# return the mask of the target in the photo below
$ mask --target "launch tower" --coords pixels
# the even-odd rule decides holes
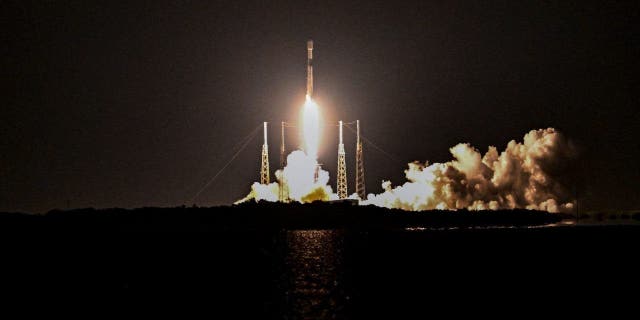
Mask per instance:
[[[366,195],[365,186],[364,171],[363,154],[362,143],[360,137],[360,129],[359,120],[356,121],[357,127],[357,132],[356,155],[356,179],[355,186],[357,195],[359,196],[361,200],[365,200]]]
[[[288,202],[289,198],[288,191],[288,186],[286,181],[286,177],[284,175],[284,168],[286,167],[285,142],[285,122],[281,122],[281,137],[280,160],[280,176],[279,199],[280,202]]]
[[[343,121],[339,121],[339,139],[338,154],[337,187],[337,191],[339,199],[343,199],[347,198],[348,194],[347,187],[347,181],[346,166],[345,153],[343,141]]]
[[[263,184],[270,184],[269,163],[268,151],[267,138],[267,122],[263,122],[264,130],[264,142],[262,148],[262,156],[261,165],[260,178],[261,176],[260,183]]]

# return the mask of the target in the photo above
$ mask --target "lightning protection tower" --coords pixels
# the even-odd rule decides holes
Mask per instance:
[[[288,186],[286,181],[286,177],[284,175],[284,168],[286,167],[285,146],[285,122],[281,122],[281,137],[280,160],[280,169],[281,175],[280,175],[279,198],[279,202],[288,202],[289,198],[288,191]]]
[[[268,151],[267,136],[267,122],[263,122],[264,130],[264,142],[262,148],[262,152],[261,169],[260,173],[261,179],[260,177],[261,184],[269,184],[270,182]]]
[[[357,127],[357,133],[356,156],[356,180],[355,184],[356,188],[356,192],[360,199],[364,200],[366,196],[365,185],[364,173],[363,152],[362,143],[360,137],[360,129],[359,120],[356,121]]]
[[[343,121],[339,121],[339,135],[338,158],[337,190],[339,199],[343,199],[347,198],[348,194],[347,187],[347,181],[346,166],[345,153],[343,141]]]

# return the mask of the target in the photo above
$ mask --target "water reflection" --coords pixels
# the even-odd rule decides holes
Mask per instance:
[[[343,238],[342,231],[336,230],[297,230],[286,232],[286,251],[284,276],[287,281],[285,292],[285,308],[288,312],[291,319],[327,319],[344,318],[344,307],[349,298],[343,280]]]

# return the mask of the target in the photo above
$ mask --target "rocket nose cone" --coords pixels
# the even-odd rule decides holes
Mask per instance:
[[[312,50],[313,48],[313,40],[308,40],[307,45],[308,50]]]

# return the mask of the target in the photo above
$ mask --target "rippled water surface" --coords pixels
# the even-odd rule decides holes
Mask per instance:
[[[346,302],[349,298],[343,282],[343,239],[342,231],[336,230],[297,230],[286,232],[285,280],[287,284],[285,290],[285,300],[293,317],[305,317],[317,319],[330,319],[341,315]]]

